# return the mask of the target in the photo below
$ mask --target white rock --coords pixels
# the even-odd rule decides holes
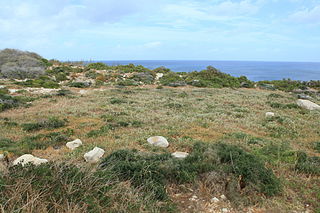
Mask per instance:
[[[4,160],[5,157],[4,154],[0,154],[0,161]]]
[[[161,136],[153,136],[155,137],[151,137],[147,139],[147,142],[152,145],[165,148],[169,146],[169,144],[166,138],[165,138]]]
[[[274,117],[275,115],[276,114],[272,112],[268,112],[264,115],[267,117]]]
[[[221,195],[220,198],[224,200],[227,199],[225,195]]]
[[[76,140],[66,143],[66,145],[69,149],[73,150],[81,146],[82,145],[82,141],[80,139],[76,139]]]
[[[172,156],[176,158],[182,159],[186,158],[189,154],[190,153],[182,152],[175,152],[171,154],[173,155]]]
[[[219,202],[219,199],[215,197],[211,199],[211,202],[215,202],[213,203]]]
[[[83,95],[87,93],[87,90],[81,90],[80,89],[79,94]]]
[[[27,154],[20,156],[20,157],[13,161],[13,165],[23,164],[22,165],[22,166],[27,165],[25,164],[31,163],[35,165],[39,165],[43,163],[47,163],[48,161],[47,159],[43,159],[32,156],[34,155],[28,154]]]
[[[226,208],[222,208],[221,211],[224,213],[226,213],[230,211]]]
[[[86,161],[90,163],[94,163],[98,162],[100,158],[104,155],[105,151],[102,149],[98,147],[95,147],[94,149],[84,154],[84,157]]]
[[[158,80],[164,76],[164,74],[162,73],[157,73],[156,76],[156,78],[154,79]]]
[[[319,105],[312,102],[308,100],[304,100],[300,99],[298,100],[297,101],[297,105],[303,108],[310,110],[320,110],[320,106]]]
[[[0,85],[0,89],[2,89],[6,87],[5,85]]]

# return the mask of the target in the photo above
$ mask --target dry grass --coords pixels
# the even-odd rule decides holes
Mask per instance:
[[[222,140],[230,133],[242,132],[252,136],[279,143],[288,142],[293,150],[301,150],[313,156],[320,156],[312,147],[313,142],[320,141],[319,121],[320,112],[303,112],[299,109],[292,109],[272,108],[267,102],[287,103],[294,103],[295,99],[289,93],[252,89],[202,89],[189,87],[157,89],[153,86],[143,86],[139,88],[105,88],[101,90],[89,90],[85,95],[80,95],[77,89],[73,89],[74,97],[61,97],[41,98],[33,102],[31,107],[8,110],[0,114],[0,118],[6,118],[19,124],[36,121],[51,116],[68,119],[69,123],[66,127],[51,131],[43,130],[33,133],[26,133],[19,126],[11,127],[1,124],[0,133],[1,137],[17,141],[29,135],[59,131],[70,129],[74,130],[73,139],[79,138],[84,142],[84,146],[72,153],[63,147],[59,149],[34,150],[32,154],[52,160],[67,161],[82,164],[83,153],[93,147],[98,146],[106,150],[106,155],[116,150],[128,148],[133,148],[146,151],[153,151],[151,147],[147,145],[146,140],[149,136],[160,135],[165,136],[170,143],[169,151],[190,151],[192,145],[196,140],[211,143]],[[293,171],[289,164],[281,163],[269,165],[283,181],[284,189],[282,194],[273,198],[263,198],[259,205],[251,207],[253,212],[286,212],[312,210],[320,207],[315,201],[316,197],[320,198],[320,176],[306,176]],[[207,207],[206,209],[197,204],[192,204],[191,210],[179,201],[190,199],[185,193],[183,200],[174,194],[180,194],[172,188],[172,199],[177,202],[180,210],[186,212],[209,212],[213,207],[208,203],[211,198],[219,195],[208,193],[208,189],[197,183],[199,195]],[[119,121],[131,123],[135,121],[141,122],[139,126],[121,126],[95,137],[88,137],[88,133],[93,130],[98,130],[101,126]],[[284,119],[283,123],[273,122],[267,122],[265,116],[267,111],[272,111]],[[81,208],[71,204],[65,205],[69,208],[60,212],[82,212]],[[236,139],[232,141],[250,150],[254,149],[241,140]],[[36,200],[30,200],[25,211],[30,213]],[[267,97],[272,93],[280,94],[282,98],[273,98]],[[112,98],[120,100],[120,103],[111,103]],[[232,204],[223,203],[227,208]],[[114,120],[106,122],[106,117]],[[121,210],[121,205],[113,208]],[[34,195],[32,199],[36,198],[42,195]],[[134,202],[133,199],[122,202]],[[242,210],[248,212],[248,207]],[[127,186],[123,186],[124,191]],[[194,191],[189,194],[194,195]]]

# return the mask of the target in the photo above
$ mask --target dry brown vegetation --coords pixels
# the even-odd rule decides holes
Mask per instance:
[[[83,154],[97,145],[107,151],[106,156],[120,149],[136,149],[148,152],[164,152],[148,145],[145,140],[150,136],[161,135],[167,138],[170,144],[168,152],[181,151],[192,152],[192,148],[195,142],[216,143],[220,141],[236,145],[265,160],[267,167],[272,169],[283,185],[282,191],[279,195],[272,197],[259,196],[260,200],[253,205],[245,206],[237,206],[227,200],[214,204],[210,203],[211,198],[220,196],[225,191],[216,189],[214,183],[208,184],[202,179],[191,185],[171,185],[167,187],[170,197],[181,212],[220,212],[221,208],[227,207],[231,212],[289,212],[320,211],[320,179],[319,174],[310,174],[301,172],[295,169],[296,160],[293,156],[295,151],[303,151],[309,156],[320,157],[320,153],[314,149],[314,143],[320,141],[320,111],[307,111],[294,107],[281,107],[275,108],[271,103],[294,105],[296,98],[288,93],[255,89],[233,89],[227,88],[219,89],[186,87],[157,89],[153,86],[119,88],[107,87],[100,90],[88,89],[86,93],[81,95],[78,89],[71,89],[74,94],[66,96],[43,96],[24,94],[37,98],[28,109],[23,107],[0,112],[0,138],[10,139],[13,143],[17,143],[27,137],[55,132],[73,131],[69,139],[79,138],[85,143],[82,147],[72,152],[66,149],[63,143],[43,149],[34,149],[30,151],[35,155],[53,161],[74,163],[86,167],[94,167],[85,164],[83,160]],[[124,196],[115,198],[112,206],[109,211],[127,212],[129,203],[137,202],[133,211],[155,212],[164,210],[158,207],[161,203],[149,205],[139,195],[140,191],[131,189],[128,182],[118,182],[118,191],[111,191],[109,196]],[[49,117],[55,117],[68,120],[66,126],[56,129],[43,129],[33,132],[22,131],[21,124],[39,121]],[[24,207],[23,212],[34,212],[36,206],[41,213],[41,195],[31,193],[33,189],[27,188],[31,191],[28,205]],[[86,206],[78,206],[73,203],[60,203],[61,212],[81,212],[86,211]],[[12,194],[13,201],[19,200],[19,192],[26,189],[28,182],[18,183]],[[266,119],[265,112],[275,112],[276,117],[272,119]],[[13,152],[8,152],[10,160],[16,158],[17,154]],[[189,200],[194,194],[199,198],[195,201]],[[113,128],[105,129],[100,128],[107,125]]]

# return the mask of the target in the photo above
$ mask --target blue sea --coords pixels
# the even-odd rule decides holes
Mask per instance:
[[[247,76],[251,80],[255,81],[268,80],[280,80],[285,78],[289,78],[293,80],[300,80],[304,81],[313,80],[320,80],[320,62],[268,62],[246,61],[195,61],[187,60],[189,61],[179,60],[135,60],[133,61],[100,61],[110,65],[125,65],[131,63],[137,65],[142,65],[150,69],[153,69],[162,66],[164,66],[176,72],[183,72],[200,71],[204,69],[209,65],[214,67],[218,69],[223,72],[230,74],[234,76]]]

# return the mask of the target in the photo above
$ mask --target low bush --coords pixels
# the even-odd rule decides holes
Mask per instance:
[[[29,80],[22,82],[15,82],[15,84],[26,87],[33,87],[42,88],[40,87],[47,88],[58,88],[61,86],[58,84],[59,83],[55,81],[46,76],[42,76],[38,78],[37,79]]]
[[[26,123],[21,125],[23,130],[26,131],[30,132],[31,131],[37,131],[43,129],[53,129],[60,128],[66,126],[67,122],[68,122],[67,119],[64,119],[62,120],[58,118],[54,117],[50,117],[50,118],[42,120],[38,122],[32,123]]]
[[[228,175],[234,175],[234,177],[241,177],[243,182],[243,188],[248,188],[253,191],[257,191],[269,196],[279,193],[281,189],[280,183],[271,170],[265,168],[264,163],[257,157],[235,146],[224,144],[209,145],[202,143],[196,143],[193,148],[192,153],[184,160],[173,159],[170,154],[151,154],[139,152],[135,150],[121,150],[113,153],[103,160],[100,166],[117,174],[119,179],[123,181],[131,181],[134,186],[141,189],[151,196],[155,199],[166,200],[167,196],[165,188],[165,184],[169,182],[182,183],[188,183],[192,182],[202,174],[214,171],[224,171]]]
[[[96,63],[91,63],[86,66],[87,69],[104,70],[110,69],[109,68],[109,66],[104,63],[98,62]]]
[[[0,90],[0,112],[13,108],[15,108],[21,106],[28,106],[27,102],[31,101],[34,99],[26,98],[22,97],[24,96],[12,96],[6,93],[8,92],[4,90]]]
[[[87,82],[72,82],[68,83],[69,88],[70,87],[83,88],[87,88],[91,86],[91,83]]]
[[[51,146],[54,147],[60,146],[65,144],[66,142],[70,141],[70,137],[73,133],[73,131],[69,130],[65,131],[59,132],[54,132],[46,134],[42,134],[31,136],[27,136],[18,141],[14,141],[6,138],[0,138],[0,150],[2,151],[6,151],[18,155],[32,152],[32,150],[39,149],[45,149]]]
[[[300,172],[312,175],[320,175],[320,157],[315,156],[311,157],[306,154],[307,153],[301,152],[297,152],[297,159],[295,167],[296,170]]]

